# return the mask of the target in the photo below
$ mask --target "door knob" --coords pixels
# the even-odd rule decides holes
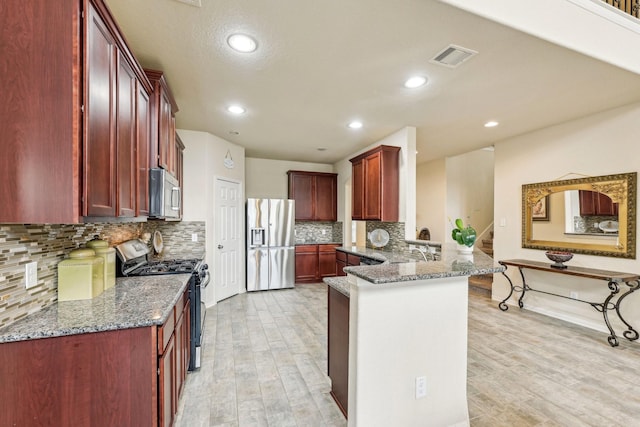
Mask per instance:
[[[223,249],[223,245],[220,245],[220,244],[216,247],[219,249]]]

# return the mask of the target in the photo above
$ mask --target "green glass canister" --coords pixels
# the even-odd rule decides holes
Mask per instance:
[[[58,301],[64,301],[88,299],[94,298],[102,293],[104,289],[104,261],[102,257],[98,257],[93,249],[86,248],[82,248],[71,251],[68,258],[58,263]]]
[[[94,250],[96,255],[103,258],[104,262],[104,289],[106,290],[114,286],[116,282],[116,259],[115,261],[116,254],[115,249],[110,247],[106,240],[102,240],[96,235],[94,239],[87,242],[86,247]]]

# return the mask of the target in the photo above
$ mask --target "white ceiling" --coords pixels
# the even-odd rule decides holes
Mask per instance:
[[[202,0],[202,8],[170,0],[106,0],[141,65],[164,71],[180,108],[176,117],[178,128],[209,132],[246,148],[247,157],[327,163],[333,163],[405,126],[417,127],[418,163],[487,146],[498,140],[640,100],[640,76],[433,0]],[[455,70],[430,63],[431,58],[451,43],[480,52]],[[226,38],[233,32],[244,32],[258,39],[259,48],[254,54],[238,54],[226,46]],[[412,90],[403,87],[404,80],[415,73],[429,76],[428,85]],[[231,116],[225,108],[235,102],[248,108],[243,116]],[[351,131],[346,125],[353,119],[360,119],[365,127]],[[500,126],[489,129],[482,127],[487,120],[499,120]]]

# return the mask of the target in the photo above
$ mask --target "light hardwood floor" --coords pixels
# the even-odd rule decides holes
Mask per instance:
[[[471,292],[469,306],[468,395],[471,426],[640,426],[640,343],[623,340],[618,348],[608,346],[605,334],[514,307],[505,312],[499,310],[496,303],[483,295]],[[295,289],[240,294],[219,303],[207,312],[202,369],[189,375],[180,403],[176,427],[209,426],[267,426],[274,427],[297,426],[346,426],[346,422],[329,395],[330,384],[326,372],[326,286],[322,284],[297,285]]]

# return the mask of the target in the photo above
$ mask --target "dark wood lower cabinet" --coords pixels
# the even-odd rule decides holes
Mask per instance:
[[[2,383],[0,390],[0,399],[3,408],[0,412],[0,426],[98,426],[157,426],[157,365],[150,357],[155,357],[156,337],[155,328],[148,327],[32,340],[0,344],[0,376]]]
[[[331,379],[331,394],[346,418],[347,417],[348,405],[348,384],[349,362],[349,298],[332,287],[328,287],[328,375]]]
[[[189,354],[189,295],[187,289],[173,309],[163,326],[153,326],[4,343],[0,344],[0,400],[3,408],[0,412],[0,426],[68,426],[81,427],[104,426],[127,426],[146,427],[169,426],[173,424],[188,367]]]
[[[348,266],[360,266],[360,257],[356,255],[350,254],[345,253],[347,252],[340,251],[336,251],[336,276],[347,276],[343,269]]]
[[[331,277],[336,276],[336,248],[340,245],[328,244],[320,244],[316,245],[302,245],[296,246],[295,253],[295,266],[296,264],[295,279],[295,283],[310,283],[321,282],[324,277]]]

